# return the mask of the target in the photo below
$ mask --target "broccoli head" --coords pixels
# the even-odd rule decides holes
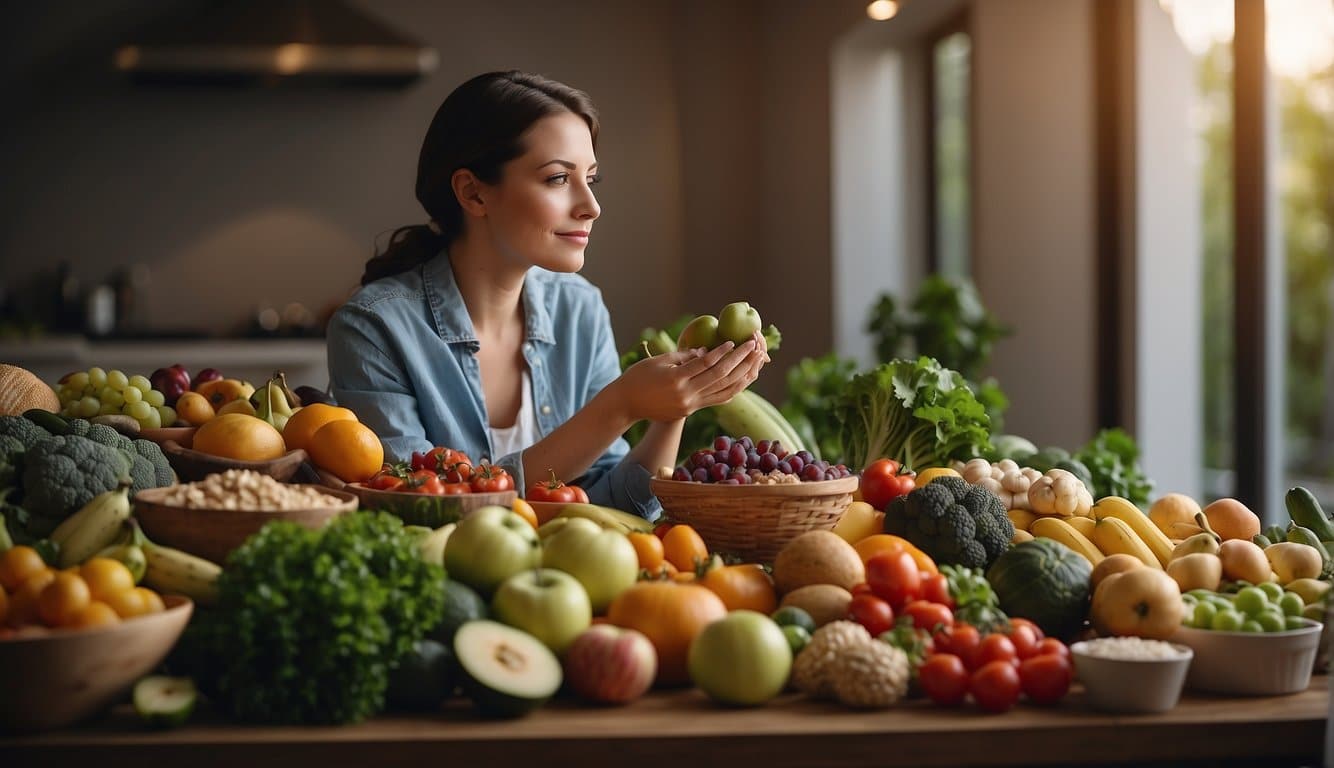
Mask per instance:
[[[24,450],[31,448],[38,440],[52,436],[49,432],[31,421],[21,416],[7,416],[0,416],[0,435],[5,435],[15,438],[21,445]]]
[[[22,482],[24,493],[23,506],[32,513],[53,520],[61,520],[80,508],[96,495],[115,488],[123,481],[129,481],[130,459],[124,451],[76,435],[44,437],[28,449],[24,456]]]
[[[954,564],[983,569],[1007,548],[1014,532],[1012,524],[1000,499],[984,487],[971,485],[957,477],[942,477],[895,500],[887,508],[884,523],[884,532],[902,536],[940,563]]]
[[[94,442],[119,449],[125,453],[130,462],[131,496],[141,490],[169,485],[175,482],[176,478],[165,456],[158,445],[146,439],[133,439],[104,424],[94,424],[82,419],[70,419],[71,434],[78,434]]]

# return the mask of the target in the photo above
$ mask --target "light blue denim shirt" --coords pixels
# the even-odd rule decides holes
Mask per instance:
[[[339,404],[348,407],[380,436],[388,460],[405,460],[414,452],[440,445],[462,450],[475,460],[487,458],[511,471],[519,488],[528,487],[522,468],[522,451],[503,456],[493,456],[478,359],[479,341],[457,286],[449,256],[443,252],[423,266],[364,285],[332,317],[327,332],[328,360],[333,396]],[[545,436],[566,421],[621,372],[609,316],[599,290],[581,276],[531,268],[524,281],[523,300],[526,329],[522,352],[530,372],[532,397],[541,434]],[[578,482],[594,502],[655,519],[661,507],[649,489],[650,472],[626,457],[630,446],[619,437]]]

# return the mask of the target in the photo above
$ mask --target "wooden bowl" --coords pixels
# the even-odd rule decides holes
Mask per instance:
[[[188,508],[164,503],[162,498],[172,489],[169,487],[142,490],[133,496],[134,516],[149,539],[157,543],[183,550],[222,565],[228,554],[269,522],[283,520],[294,522],[311,529],[318,529],[338,515],[357,510],[358,498],[351,493],[315,486],[320,492],[338,499],[338,503],[327,507],[278,511]]]
[[[54,630],[38,635],[20,634],[0,641],[0,730],[35,731],[68,726],[104,710],[124,696],[134,683],[159,665],[174,646],[192,614],[193,603],[180,595],[164,595],[165,612],[137,617],[109,627],[80,630]]]
[[[385,510],[401,518],[405,524],[437,528],[448,523],[457,521],[470,512],[485,506],[495,505],[510,508],[518,494],[514,491],[449,495],[433,495],[404,492],[375,490],[359,483],[349,483],[344,489],[359,498],[361,508]]]
[[[167,441],[171,441],[186,449],[191,449],[194,436],[198,428],[192,427],[171,427],[152,429],[140,429],[138,436],[156,443],[160,446],[164,445]]]
[[[533,507],[539,525],[546,523],[553,518],[566,506],[567,502],[531,501],[526,502]]]
[[[293,477],[307,459],[307,453],[301,449],[292,450],[280,457],[267,461],[244,461],[217,456],[189,449],[172,440],[166,440],[161,446],[169,464],[183,482],[200,480],[208,475],[224,472],[231,469],[248,469],[269,476],[280,482],[287,482]]]
[[[735,554],[748,561],[771,562],[786,543],[802,533],[817,529],[832,530],[850,503],[860,480],[856,475],[841,479],[778,484],[725,485],[654,478],[650,480],[650,488],[662,505],[665,514],[672,522],[689,524],[698,532],[710,550]]]

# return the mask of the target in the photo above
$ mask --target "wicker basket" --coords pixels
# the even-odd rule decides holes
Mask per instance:
[[[749,561],[771,562],[786,543],[801,534],[811,530],[833,528],[850,503],[860,480],[854,476],[835,480],[766,485],[727,485],[658,479],[651,479],[651,489],[662,504],[665,514],[672,522],[688,524],[698,532],[711,550],[735,554]]]

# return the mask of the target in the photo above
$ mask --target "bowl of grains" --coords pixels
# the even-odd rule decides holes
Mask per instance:
[[[1077,676],[1083,683],[1089,703],[1095,709],[1112,712],[1145,713],[1167,711],[1175,707],[1179,699],[1193,656],[1191,648],[1180,644],[1136,637],[1105,637],[1075,643],[1070,648]]]
[[[311,529],[320,528],[337,515],[357,510],[358,500],[354,494],[317,485],[280,483],[269,476],[254,471],[235,469],[207,476],[199,481],[140,491],[133,498],[134,514],[145,534],[156,543],[177,548],[221,564],[229,553],[266,524],[276,520],[290,521]]]

